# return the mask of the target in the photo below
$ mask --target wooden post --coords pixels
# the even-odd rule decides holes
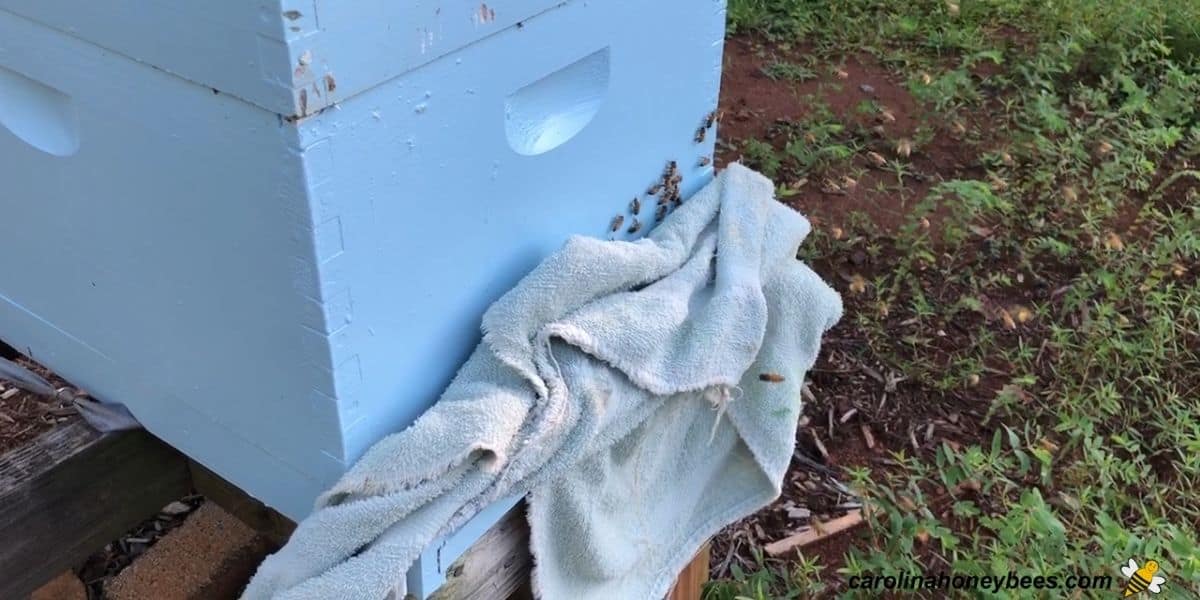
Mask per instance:
[[[709,573],[710,545],[706,542],[701,548],[692,561],[679,576],[672,590],[668,595],[668,600],[700,600],[702,596],[704,585],[708,581]]]
[[[144,430],[99,434],[80,419],[57,427],[0,457],[0,598],[25,598],[39,586],[72,567],[172,501],[188,494],[190,487],[185,457]]]
[[[238,519],[261,534],[277,547],[284,544],[296,528],[296,524],[285,516],[245,493],[239,488],[205,467],[193,461],[188,462],[193,488],[205,497],[207,501],[213,502]]]
[[[529,551],[529,534],[525,502],[520,502],[506,514],[457,559],[448,566],[445,583],[430,595],[430,600],[480,600],[503,599],[524,600],[533,598],[529,585],[533,560]]]

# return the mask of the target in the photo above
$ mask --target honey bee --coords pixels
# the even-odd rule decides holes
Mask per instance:
[[[635,217],[634,217],[630,226],[627,231],[628,234],[634,234],[640,231],[642,225],[640,221]]]
[[[822,184],[821,191],[828,194],[842,195],[846,193],[844,189],[836,182],[830,179],[825,179]]]
[[[641,203],[638,197],[634,197],[630,205],[630,211],[635,215],[639,215],[641,208]]]
[[[671,177],[670,182],[673,185],[678,185],[682,180],[682,176],[677,173]]]
[[[658,205],[657,209],[655,214],[656,222],[661,222],[665,217],[667,213],[668,209],[667,204],[663,203]]]
[[[759,375],[760,381],[775,383],[783,382],[785,379],[783,376],[777,373],[766,372]]]
[[[707,133],[707,129],[702,127],[697,130],[694,139],[695,143],[702,143],[705,141]]]
[[[611,223],[610,230],[614,232],[618,231],[622,226],[624,222],[624,215],[618,215],[613,218]]]
[[[712,128],[718,119],[718,113],[716,109],[706,115],[704,123],[704,128],[707,129]]]
[[[663,187],[661,183],[657,183],[650,187],[647,191],[647,195],[652,195],[650,196],[658,195],[662,188]]]
[[[711,164],[711,159],[707,156],[702,156],[699,160],[699,167],[705,167]]]

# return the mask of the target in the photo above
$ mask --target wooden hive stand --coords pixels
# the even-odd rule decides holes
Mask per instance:
[[[144,430],[105,434],[97,433],[80,420],[74,420],[40,435],[29,443],[0,456],[0,558],[0,598],[22,599],[57,575],[80,564],[85,558],[173,501],[196,491],[279,545],[286,541],[296,524],[252,498],[207,469],[192,461]],[[530,583],[531,558],[528,549],[529,532],[523,503],[515,507],[448,568],[447,582],[430,596],[438,600],[533,599]],[[708,574],[708,548],[706,544],[683,572],[668,596],[669,600],[699,600]]]

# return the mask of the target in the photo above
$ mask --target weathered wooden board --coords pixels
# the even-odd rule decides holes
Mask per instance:
[[[0,598],[23,598],[43,583],[70,568],[170,502],[189,493],[190,485],[186,461],[183,456],[144,430],[99,435],[81,421],[73,421],[45,433],[30,443],[0,456]]]
[[[193,461],[188,461],[193,486],[196,491],[260,533],[275,545],[282,546],[296,528],[296,524],[285,516],[252,497],[207,468]]]
[[[197,490],[277,543],[284,543],[296,524],[202,466],[188,459],[144,430],[101,435],[82,422],[72,422],[50,431],[24,446],[0,457],[0,576],[0,598],[22,598],[60,572],[70,568],[171,501]],[[445,583],[431,595],[433,600],[532,600],[528,525],[523,502],[517,505],[448,568]],[[668,600],[698,600],[707,574],[707,546],[684,572]]]
[[[706,542],[698,552],[691,562],[680,575],[668,596],[668,600],[701,600],[704,586],[709,577],[710,546]]]
[[[514,600],[533,599],[529,584],[533,562],[529,550],[529,533],[525,503],[521,502],[508,512],[470,548],[451,564],[447,570],[445,583],[430,596],[430,600],[486,600],[510,598]]]
[[[525,505],[523,501],[511,510],[477,542],[448,568],[445,583],[431,596],[429,600],[533,600],[530,578],[533,561],[529,551],[529,531]],[[709,545],[705,544],[681,574],[666,600],[700,600],[709,573]]]

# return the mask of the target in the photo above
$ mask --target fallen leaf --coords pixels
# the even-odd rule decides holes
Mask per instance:
[[[1115,251],[1123,251],[1125,247],[1122,239],[1116,232],[1109,232],[1105,239],[1104,244],[1107,249]]]
[[[1027,308],[1023,306],[1016,306],[1012,311],[1018,323],[1026,323],[1032,319],[1033,313]]]
[[[872,151],[868,151],[866,155],[870,162],[877,167],[882,167],[886,165],[886,159],[880,154],[876,152]]]
[[[986,227],[974,225],[970,225],[968,228],[974,233],[979,236],[983,238],[987,238],[991,237],[994,232],[993,229]]]
[[[853,274],[849,286],[849,291],[857,295],[865,292],[867,287],[867,282],[860,274]]]
[[[896,143],[896,150],[897,154],[903,157],[908,157],[911,155],[913,148],[912,142],[908,138],[903,138]]]
[[[1013,317],[1007,309],[1001,308],[999,311],[999,316],[1003,323],[1005,327],[1011,330],[1015,330],[1018,327]]]
[[[814,445],[822,457],[826,462],[829,458],[829,452],[821,440],[811,428],[809,432]]]
[[[870,428],[867,424],[864,423],[859,426],[866,445],[868,449],[874,449],[876,444],[875,439]]]
[[[977,480],[969,479],[959,483],[956,487],[956,493],[961,493],[967,491],[978,493],[982,488],[981,483]]]
[[[1078,194],[1074,187],[1069,185],[1067,186],[1063,186],[1062,190],[1061,190],[1063,198],[1068,202],[1074,203],[1078,201]]]

